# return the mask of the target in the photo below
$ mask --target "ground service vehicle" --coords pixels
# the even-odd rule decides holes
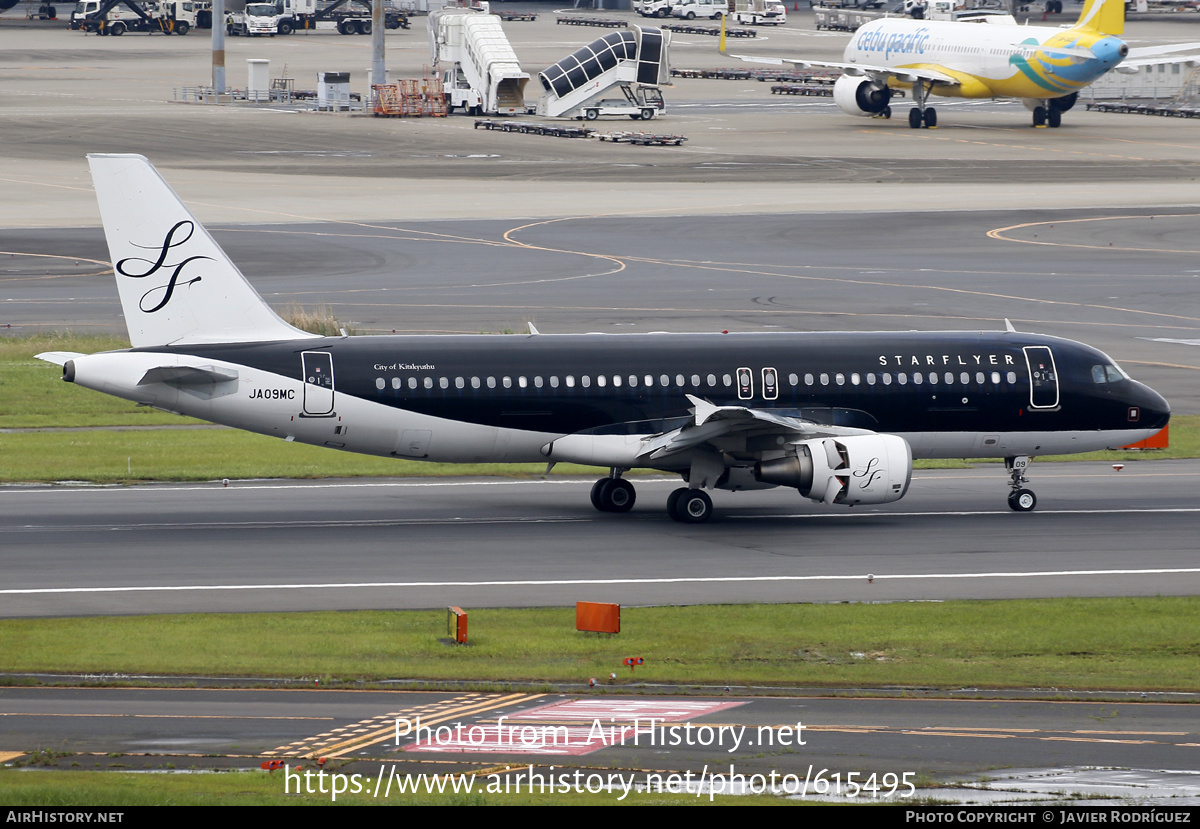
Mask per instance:
[[[641,15],[645,17],[666,18],[672,16],[672,7],[682,2],[682,0],[643,0],[636,7],[636,11]]]
[[[698,17],[716,20],[726,15],[728,11],[728,5],[727,0],[681,0],[671,6],[671,16],[688,20],[692,20]]]
[[[72,14],[69,28],[106,35],[120,36],[127,31],[140,32],[162,32],[168,34],[186,35],[194,28],[211,27],[211,3],[191,0],[159,0],[140,4],[127,0],[81,0]]]
[[[785,6],[776,0],[737,0],[731,18],[734,23],[746,25],[781,25],[785,23],[787,18]]]
[[[525,113],[524,91],[530,76],[522,71],[517,57],[504,33],[498,16],[469,9],[447,8],[430,14],[428,27],[432,62],[440,71],[448,112],[457,108],[471,115],[496,114],[512,115]]]
[[[300,30],[336,30],[342,34],[370,34],[372,30],[372,19],[371,0],[336,0],[332,3],[326,3],[319,0],[274,0],[278,16],[277,34],[287,35]],[[410,24],[407,15],[391,9],[385,9],[385,29],[409,28]]]
[[[254,36],[267,35],[273,37],[278,32],[279,13],[274,3],[248,3],[244,11],[231,15],[227,23],[227,33],[231,35]]]

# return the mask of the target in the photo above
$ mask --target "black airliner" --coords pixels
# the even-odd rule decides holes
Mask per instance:
[[[1024,475],[1030,457],[1118,447],[1149,437],[1168,424],[1169,404],[1093,347],[1060,338],[1006,331],[693,334],[319,337],[291,327],[271,310],[144,157],[134,155],[90,155],[90,163],[132,345],[131,349],[88,355],[54,351],[38,357],[62,365],[65,380],[140,403],[292,441],[370,454],[442,462],[574,462],[610,468],[591,490],[592,505],[604,512],[626,512],[637,495],[623,473],[637,467],[678,473],[686,484],[669,495],[667,513],[678,522],[708,521],[714,508],[706,489],[744,490],[786,486],[819,503],[848,505],[888,503],[906,494],[915,458],[1005,458],[1010,480],[1009,507],[1029,512],[1037,503]]]

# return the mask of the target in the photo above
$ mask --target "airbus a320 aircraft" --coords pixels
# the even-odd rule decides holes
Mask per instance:
[[[1063,113],[1073,107],[1080,91],[1124,61],[1123,71],[1151,61],[1176,60],[1162,56],[1169,52],[1197,50],[1199,43],[1131,50],[1118,36],[1124,32],[1124,0],[1085,0],[1078,23],[1069,28],[1019,26],[1011,15],[981,12],[953,21],[928,21],[893,16],[873,21],[858,29],[845,49],[842,63],[796,59],[736,56],[743,61],[795,65],[804,68],[832,69],[842,73],[834,85],[834,101],[845,113],[861,116],[891,116],[890,101],[896,88],[911,90],[914,105],[908,114],[911,128],[936,127],[937,111],[928,102],[930,95],[971,99],[1018,98],[1032,111],[1034,127],[1060,127]]]
[[[1037,504],[1023,474],[1030,455],[1115,448],[1146,438],[1167,425],[1170,410],[1162,396],[1130,378],[1105,354],[1077,342],[1007,330],[1002,332],[689,334],[321,337],[292,328],[272,311],[144,157],[133,155],[91,155],[89,159],[132,348],[88,355],[58,351],[37,356],[63,366],[64,380],[151,406],[288,440],[376,455],[444,462],[572,462],[608,467],[611,473],[594,484],[591,502],[602,511],[625,512],[634,506],[635,487],[621,475],[633,467],[679,473],[687,484],[670,495],[667,512],[678,522],[705,522],[714,511],[707,489],[744,490],[784,486],[828,505],[882,504],[903,498],[910,484],[913,458],[996,457],[1008,461],[1011,509],[1028,512]]]

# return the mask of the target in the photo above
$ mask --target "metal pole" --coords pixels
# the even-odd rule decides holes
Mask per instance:
[[[372,12],[372,84],[379,85],[386,83],[385,51],[384,44],[385,23],[384,0],[372,0],[371,8]],[[374,102],[374,90],[371,90],[372,105]]]
[[[224,0],[213,0],[212,15],[212,83],[215,94],[220,95],[226,93],[225,58],[225,51],[226,17]]]

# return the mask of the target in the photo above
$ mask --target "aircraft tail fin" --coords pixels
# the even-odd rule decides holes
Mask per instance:
[[[1081,29],[1106,35],[1120,35],[1124,33],[1125,13],[1125,0],[1085,0],[1079,19],[1072,29]]]
[[[316,336],[290,326],[269,307],[145,157],[139,155],[89,154],[88,158],[130,340],[134,347],[187,343],[274,341]]]

